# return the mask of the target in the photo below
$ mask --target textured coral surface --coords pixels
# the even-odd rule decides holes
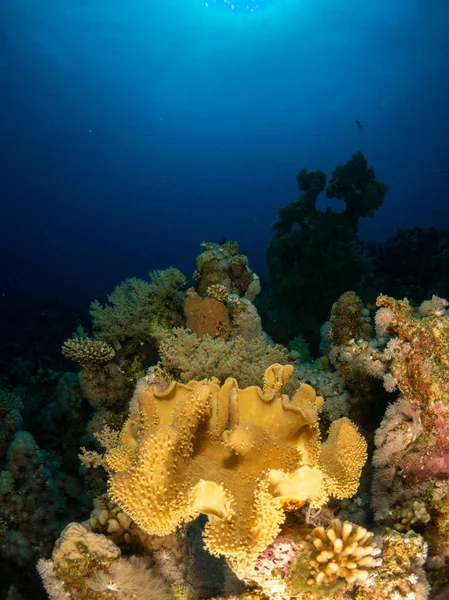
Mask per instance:
[[[185,385],[174,382],[163,394],[143,384],[137,391],[133,404],[137,410],[131,414],[122,432],[120,445],[108,453],[107,462],[114,473],[110,481],[109,496],[148,533],[162,535],[174,531],[181,523],[190,521],[202,512],[210,517],[205,533],[206,546],[212,554],[225,554],[236,573],[243,573],[279,532],[286,508],[298,508],[309,500],[314,507],[322,505],[330,494],[341,498],[355,494],[361,469],[366,459],[366,444],[350,421],[344,418],[333,424],[327,441],[320,445],[317,416],[323,401],[310,386],[303,384],[292,398],[281,393],[292,374],[293,367],[274,365],[266,371],[264,389],[253,387],[240,390],[235,380],[229,378],[222,387],[211,381],[191,382]]]

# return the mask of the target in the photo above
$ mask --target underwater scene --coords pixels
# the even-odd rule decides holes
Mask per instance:
[[[0,600],[449,600],[449,2],[445,0],[73,0],[0,0]]]

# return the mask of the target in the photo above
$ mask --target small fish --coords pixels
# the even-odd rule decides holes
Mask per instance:
[[[364,125],[357,119],[356,118],[355,123],[356,125],[359,130],[362,131],[364,129]]]

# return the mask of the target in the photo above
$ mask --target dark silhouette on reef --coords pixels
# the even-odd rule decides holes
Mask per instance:
[[[388,187],[376,180],[374,170],[368,166],[366,159],[361,152],[356,152],[346,164],[337,166],[327,186],[325,173],[321,171],[308,172],[303,168],[296,177],[300,194],[299,199],[279,210],[279,219],[274,225],[275,233],[267,249],[267,257],[271,289],[270,305],[265,327],[279,341],[284,342],[301,333],[316,350],[318,343],[318,333],[321,326],[328,317],[332,305],[343,292],[351,289],[360,294],[366,285],[370,272],[370,261],[365,258],[363,245],[357,238],[359,218],[372,216],[382,204]],[[345,201],[345,209],[340,213],[329,208],[323,211],[316,208],[317,197],[326,189],[327,198]]]

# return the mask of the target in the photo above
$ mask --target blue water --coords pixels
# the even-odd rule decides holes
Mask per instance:
[[[125,277],[144,277],[148,270],[176,266],[191,276],[202,240],[235,239],[250,253],[251,268],[264,275],[265,251],[279,207],[297,198],[295,174],[302,168],[325,170],[329,176],[335,166],[348,161],[352,153],[362,149],[379,180],[391,186],[383,207],[360,226],[364,238],[383,241],[398,228],[416,225],[449,227],[447,184],[449,169],[449,35],[449,3],[445,0],[256,0],[231,3],[223,0],[101,0],[0,0],[0,254],[1,258],[0,297],[10,299],[49,297],[62,302],[77,299],[85,302],[110,290]],[[365,126],[357,129],[356,118]]]

